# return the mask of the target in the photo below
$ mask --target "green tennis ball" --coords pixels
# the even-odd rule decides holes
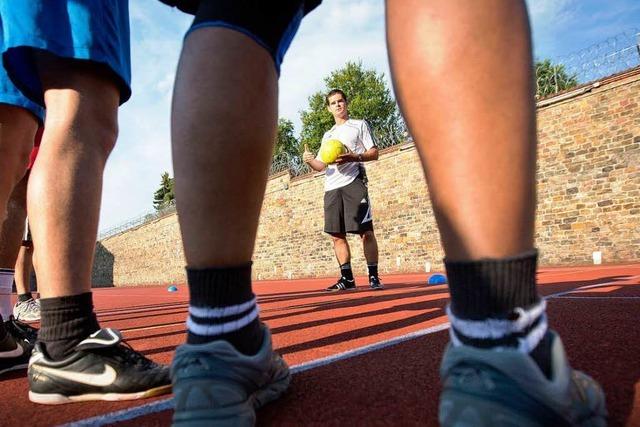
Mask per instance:
[[[320,158],[322,162],[326,164],[330,164],[335,163],[336,159],[341,155],[346,153],[347,151],[346,147],[339,140],[335,139],[331,139],[322,143],[320,150]]]

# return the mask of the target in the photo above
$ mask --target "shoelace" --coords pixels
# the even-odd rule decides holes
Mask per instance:
[[[147,367],[155,363],[143,355],[132,348],[130,344],[123,340],[114,349],[119,352],[125,360],[131,362],[135,365],[138,365],[142,367]]]

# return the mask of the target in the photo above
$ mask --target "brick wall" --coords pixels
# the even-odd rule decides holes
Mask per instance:
[[[536,243],[541,251],[541,265],[576,265],[592,263],[592,251],[602,251],[604,263],[620,263],[640,260],[640,69],[626,74],[539,102],[538,106],[539,152],[538,167],[538,207]],[[291,179],[287,172],[270,177],[263,206],[254,258],[254,278],[261,279],[337,276],[337,265],[328,236],[323,233],[323,175],[317,174]],[[367,164],[376,231],[380,252],[380,271],[386,273],[425,271],[425,264],[430,262],[432,269],[440,269],[442,256],[439,238],[416,150],[411,144],[384,150],[378,161]],[[98,242],[93,282],[97,285],[123,285],[183,282],[183,254],[175,214]],[[349,238],[352,250],[352,264],[356,274],[363,274],[367,269],[358,236]]]

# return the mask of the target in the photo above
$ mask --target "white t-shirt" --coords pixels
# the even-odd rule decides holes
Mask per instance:
[[[322,142],[331,139],[338,139],[351,151],[357,154],[363,153],[376,145],[370,131],[368,124],[363,120],[349,119],[341,125],[335,125],[323,135]],[[325,173],[325,192],[348,185],[359,175],[360,168],[365,166],[360,162],[351,162],[340,165],[332,164],[327,166]],[[322,161],[318,155],[315,159]]]

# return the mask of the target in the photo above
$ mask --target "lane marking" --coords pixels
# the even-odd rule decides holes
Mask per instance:
[[[620,285],[620,280],[615,280],[617,281],[612,281],[598,284],[588,285],[552,294],[545,296],[546,299],[557,298],[574,292],[579,291],[601,287],[606,286],[616,285]],[[635,275],[637,276],[632,276],[624,279],[625,281],[629,280],[629,281],[633,280],[640,279],[640,275]],[[630,283],[623,286],[630,286],[635,285],[634,283]]]
[[[387,340],[311,361],[292,366],[290,371],[295,374],[378,350],[450,328],[450,324],[447,322]],[[173,398],[167,398],[162,400],[93,417],[64,424],[62,427],[101,426],[129,420],[159,412],[173,409]],[[582,297],[564,296],[575,291],[620,284],[618,281],[585,286],[549,295],[544,298],[549,299],[586,299],[591,298],[604,299],[608,297]],[[611,299],[640,299],[640,297],[609,297]],[[629,280],[640,279],[640,274],[624,279]],[[157,329],[151,326],[146,328],[136,328],[135,330]]]
[[[565,296],[559,296],[554,299],[576,299],[599,300],[605,300],[609,299],[624,300],[633,300],[640,299],[640,296],[574,296],[569,295]]]
[[[330,364],[339,361],[348,359],[414,339],[448,329],[450,324],[447,322],[397,337],[361,347],[333,355],[295,365],[290,368],[292,374],[295,374]],[[60,427],[96,427],[126,421],[159,412],[172,409],[173,407],[173,398],[167,398],[162,400],[93,417],[64,424]]]

